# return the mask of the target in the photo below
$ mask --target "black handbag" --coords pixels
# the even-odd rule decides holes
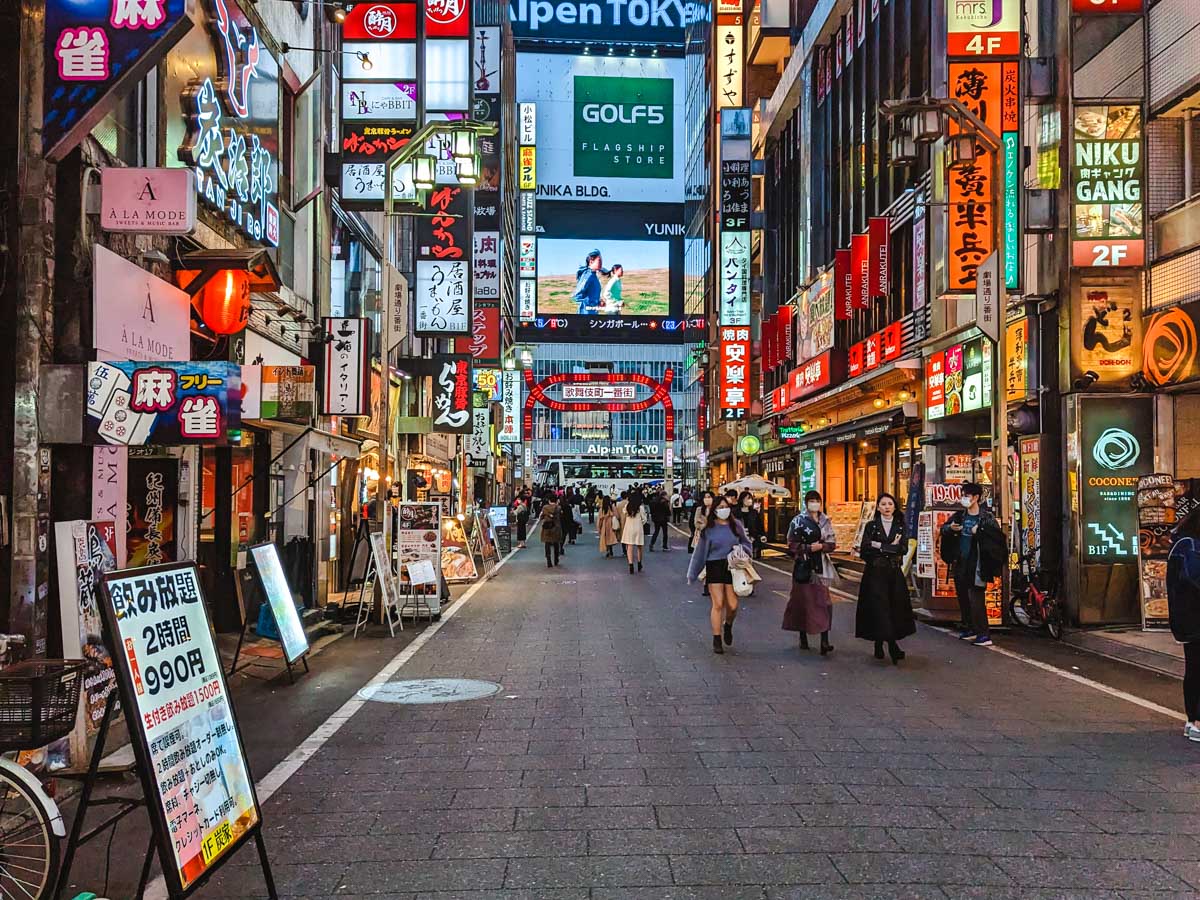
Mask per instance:
[[[804,554],[796,559],[793,568],[792,577],[794,582],[800,584],[807,584],[811,582],[813,574],[813,564],[812,557],[808,554]]]
[[[799,527],[800,532],[797,536],[802,548],[797,555],[793,568],[792,576],[794,583],[805,584],[812,582],[814,571],[819,567],[819,555],[814,555],[808,550],[808,546],[819,541],[821,536],[819,528],[814,523],[804,522]]]

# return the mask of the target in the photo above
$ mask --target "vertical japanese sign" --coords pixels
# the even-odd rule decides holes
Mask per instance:
[[[974,160],[955,166],[949,173],[949,291],[968,292],[974,290],[978,268],[996,248],[996,215],[1002,215],[1004,249],[1006,257],[1004,278],[1014,286],[1019,283],[1019,262],[1018,167],[1014,158],[1009,166],[1009,145],[1016,147],[1018,140],[1019,85],[1018,62],[972,61],[951,61],[949,68],[949,86],[951,97],[962,103],[1001,138],[1004,167],[1004,184],[994,184],[994,152],[977,141]]]
[[[497,434],[497,442],[501,444],[521,443],[521,414],[524,403],[523,393],[524,383],[522,371],[514,369],[504,369],[502,377],[501,422]]]
[[[925,207],[923,203],[918,203],[914,211],[912,234],[913,307],[914,311],[923,309],[926,303],[927,295],[927,278],[926,273],[928,264],[926,235],[927,223]]]
[[[415,333],[419,336],[439,337],[462,334],[470,334],[470,306],[467,299],[468,289],[467,264],[463,261],[417,260],[416,265],[416,287],[414,299],[415,315]]]
[[[717,105],[718,109],[743,106],[743,21],[741,15],[720,15],[718,19],[716,30],[715,64]]]
[[[869,241],[869,269],[868,290],[871,297],[886,298],[890,291],[890,219],[886,217],[871,217],[869,221],[868,237]]]
[[[473,259],[473,290],[476,300],[498,300],[500,293],[499,233],[494,231],[482,232],[476,231],[473,237],[474,246]],[[477,190],[476,197],[480,196]]]
[[[518,103],[518,185],[521,192],[519,199],[519,240],[521,269],[518,285],[518,319],[523,323],[535,321],[537,312],[536,249],[536,119],[536,104],[532,102]],[[525,271],[526,246],[531,246],[533,255],[532,272]]]
[[[128,461],[127,537],[128,567],[135,568],[177,561],[176,513],[178,506],[179,461],[173,457],[147,457],[133,456]]]
[[[834,275],[835,315],[837,320],[849,320],[853,318],[853,258],[851,249],[837,249],[835,253]]]
[[[1008,324],[1006,330],[1005,353],[1005,387],[1007,402],[1025,400],[1029,392],[1029,346],[1030,326],[1028,318],[1023,317]]]
[[[944,418],[946,414],[945,405],[945,355],[943,351],[937,351],[925,359],[925,400],[926,410],[925,417],[928,422]]]
[[[1141,267],[1145,260],[1143,186],[1144,178],[1142,112],[1138,104],[1077,106],[1074,113],[1071,176],[1073,195],[1072,238],[1072,265],[1079,267]]]
[[[742,327],[720,327],[720,412],[722,420],[740,420],[746,418],[750,405],[750,356],[751,342],[749,325]]]
[[[500,310],[497,304],[485,305],[476,303],[472,312],[472,334],[470,338],[458,338],[456,342],[456,352],[470,354],[477,364],[498,363],[501,351],[500,328]]]
[[[370,411],[369,398],[370,383],[369,378],[369,321],[364,318],[324,318],[325,331],[329,338],[325,346],[324,368],[323,415],[356,416],[368,416]]]
[[[720,325],[749,326],[750,319],[750,232],[722,231],[721,236],[721,271],[719,276],[720,292]]]
[[[165,92],[171,105],[179,98],[186,129],[178,149],[177,159],[195,168],[199,198],[251,238],[269,246],[278,246],[280,233],[278,183],[278,158],[280,143],[279,64],[247,16],[233,0],[203,0],[203,28],[197,32],[205,46],[193,47],[190,35],[168,65]],[[150,7],[152,1],[128,5]]]
[[[468,466],[476,468],[486,468],[490,454],[490,435],[491,419],[490,410],[485,407],[472,409],[472,428],[465,442],[465,455]]]
[[[99,0],[83,4],[70,0],[46,0],[43,45],[43,110],[42,143],[45,156],[58,161],[77,145],[114,106],[122,88],[136,84],[191,27],[186,0]]]
[[[853,309],[870,309],[870,259],[869,234],[857,234],[852,236],[851,243],[851,300]]]
[[[1000,283],[1001,276],[998,255],[994,250],[976,271],[976,312],[977,324],[981,331],[993,341],[998,343],[1002,325],[1003,305],[1001,301],[1002,289]]]
[[[160,860],[171,896],[181,895],[205,875],[222,864],[261,827],[261,814],[194,562],[112,572],[104,576],[101,613],[115,648],[114,666],[158,846]]]
[[[433,361],[433,431],[439,433],[470,434],[472,429],[472,383],[471,360],[466,354],[436,356]]]
[[[751,197],[751,160],[722,159],[721,164],[720,195],[720,206],[722,229],[745,230],[750,228]]]

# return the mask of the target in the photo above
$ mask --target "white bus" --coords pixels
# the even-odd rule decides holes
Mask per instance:
[[[541,484],[557,489],[575,486],[582,488],[588,484],[594,485],[598,491],[616,496],[636,484],[644,486],[661,483],[664,477],[664,464],[662,460],[646,459],[625,459],[576,457],[548,460],[542,471]]]

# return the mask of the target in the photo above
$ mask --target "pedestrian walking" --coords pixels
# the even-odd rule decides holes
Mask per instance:
[[[794,559],[790,597],[783,619],[782,630],[798,632],[800,649],[809,650],[808,633],[820,633],[820,652],[823,657],[834,650],[829,638],[832,618],[832,603],[828,586],[836,574],[829,556],[836,549],[836,534],[830,518],[822,512],[822,500],[819,492],[812,490],[805,495],[805,511],[795,516],[789,525],[787,536],[788,551]]]
[[[566,544],[570,541],[574,526],[574,519],[568,494],[564,492],[556,501],[559,515],[559,551],[561,555],[565,555]]]
[[[543,543],[546,557],[547,567],[553,567],[559,565],[562,547],[561,515],[558,503],[553,497],[548,497],[542,507],[540,514],[541,529],[540,536]]]
[[[645,539],[645,530],[648,523],[647,512],[641,492],[636,490],[631,492],[625,506],[622,528],[621,541],[625,548],[630,575],[636,570],[640,572],[643,568],[643,550]]]
[[[688,524],[690,528],[688,550],[689,554],[693,552],[697,533],[704,528],[714,500],[713,491],[707,490],[702,493],[699,505],[695,509]]]
[[[669,551],[668,540],[669,521],[671,514],[671,507],[664,491],[658,491],[649,503],[650,518],[654,528],[650,541],[649,552],[654,552],[656,543],[660,534],[662,535],[662,548],[664,552]]]
[[[748,553],[753,549],[744,527],[733,515],[733,511],[725,498],[720,498],[710,510],[703,528],[699,531],[687,574],[688,584],[696,579],[703,569],[711,601],[710,616],[713,652],[722,655],[725,647],[733,644],[733,624],[738,611],[738,599],[733,587],[733,580],[728,559],[734,548],[740,546]]]
[[[1183,735],[1192,741],[1200,743],[1200,539],[1200,509],[1191,511],[1176,528],[1167,564],[1166,584],[1168,600],[1168,615],[1170,627],[1175,640],[1183,645],[1185,664],[1183,694],[1186,717]]]
[[[740,499],[741,507],[741,513],[740,517],[752,542],[753,548],[753,558],[760,558],[765,536],[765,530],[762,513],[761,502],[745,491]]]
[[[518,498],[514,503],[513,514],[516,526],[517,544],[518,549],[524,549],[526,546],[527,534],[527,528],[530,512],[528,507],[522,499]]]
[[[598,526],[599,548],[606,558],[612,558],[614,554],[613,549],[617,543],[617,530],[620,525],[620,518],[613,502],[609,497],[602,497]]]
[[[678,525],[683,514],[684,502],[683,496],[678,489],[675,489],[670,499],[670,505],[672,516],[672,523]]]
[[[901,570],[901,564],[907,548],[907,538],[903,517],[898,514],[895,498],[891,494],[882,493],[876,502],[874,518],[868,522],[863,534],[860,554],[866,565],[860,588],[856,618],[856,637],[874,642],[876,659],[883,659],[885,642],[894,665],[906,657],[898,642],[916,631],[907,584]]]
[[[983,490],[979,484],[967,483],[962,486],[962,506],[941,529],[941,559],[952,569],[962,624],[959,637],[977,646],[992,645],[986,607],[986,589],[988,584],[1002,574],[1007,553],[1004,533],[990,511],[981,506]]]
[[[597,492],[594,486],[589,483],[584,500],[589,524],[595,524],[595,516],[597,500]]]

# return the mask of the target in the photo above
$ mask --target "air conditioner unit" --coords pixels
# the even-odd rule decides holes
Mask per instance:
[[[1031,232],[1046,233],[1055,231],[1058,226],[1057,204],[1057,191],[1048,189],[1034,189],[1026,191],[1026,230]]]

